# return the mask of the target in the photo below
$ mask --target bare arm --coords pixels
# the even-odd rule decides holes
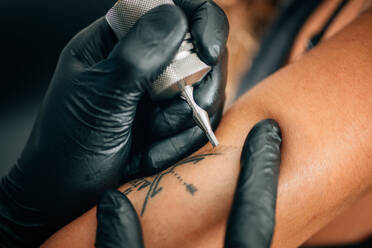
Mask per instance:
[[[217,133],[221,146],[213,151],[208,144],[189,159],[156,176],[125,185],[121,188],[129,197],[141,218],[146,247],[222,247],[226,222],[239,170],[239,160],[242,145],[248,132],[257,121],[267,118],[274,118],[281,125],[283,137],[281,170],[279,181],[276,228],[272,247],[293,247],[298,246],[356,200],[370,190],[372,181],[371,148],[372,130],[371,126],[372,114],[372,34],[370,30],[372,23],[372,14],[367,12],[335,36],[295,63],[285,68],[266,80],[243,97],[225,115]],[[95,209],[93,209],[60,231],[46,243],[44,247],[92,247],[94,243],[96,224]]]

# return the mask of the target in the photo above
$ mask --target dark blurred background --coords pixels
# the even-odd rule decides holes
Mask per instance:
[[[6,173],[19,156],[30,132],[36,114],[55,68],[59,54],[68,41],[80,30],[104,14],[114,4],[115,0],[94,1],[82,0],[68,0],[54,1],[36,0],[26,1],[0,0],[0,45],[1,49],[0,78],[0,177]]]

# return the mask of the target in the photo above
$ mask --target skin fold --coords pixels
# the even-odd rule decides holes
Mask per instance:
[[[189,158],[177,164],[161,174],[122,186],[120,190],[126,193],[140,217],[146,247],[222,247],[225,234],[225,229],[239,172],[239,165],[241,150],[246,136],[255,123],[263,119],[270,118],[277,121],[282,130],[283,141],[276,214],[276,227],[273,239],[272,247],[297,247],[327,224],[340,213],[371,190],[372,178],[371,156],[372,152],[372,129],[370,124],[372,120],[372,33],[370,29],[372,22],[372,15],[370,9],[333,37],[324,42],[297,61],[274,74],[238,100],[224,116],[216,134],[222,145],[214,149],[208,144]],[[94,247],[96,226],[96,210],[92,209],[88,212],[61,230],[45,243],[43,247]],[[158,187],[153,186],[162,174]]]

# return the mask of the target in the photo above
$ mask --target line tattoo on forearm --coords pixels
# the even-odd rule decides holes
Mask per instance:
[[[196,164],[208,157],[222,155],[222,153],[205,153],[207,154],[202,154],[189,157],[177,163],[166,170],[150,178],[143,178],[132,181],[127,189],[123,191],[123,194],[128,195],[132,192],[136,190],[136,191],[140,191],[146,189],[147,191],[143,204],[140,216],[143,216],[150,200],[158,195],[163,189],[161,185],[162,179],[168,175],[174,176],[177,180],[185,189],[191,196],[195,195],[198,190],[196,186],[192,184],[185,181],[179,173],[175,170],[178,166],[186,164]]]

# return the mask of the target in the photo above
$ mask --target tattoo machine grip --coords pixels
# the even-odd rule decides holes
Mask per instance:
[[[208,115],[205,111],[197,105],[193,99],[192,90],[185,90],[191,87],[200,81],[210,71],[211,67],[201,61],[195,51],[192,41],[191,33],[187,33],[181,45],[177,54],[170,65],[164,71],[149,87],[149,94],[154,101],[170,99],[177,95],[181,95],[187,102],[193,111],[193,118],[199,126],[205,133],[213,146],[217,146],[218,142],[212,130]],[[106,15],[106,20],[116,35],[119,39],[125,36],[138,20],[151,9],[164,4],[169,4],[174,5],[173,0],[119,0],[109,11]]]

